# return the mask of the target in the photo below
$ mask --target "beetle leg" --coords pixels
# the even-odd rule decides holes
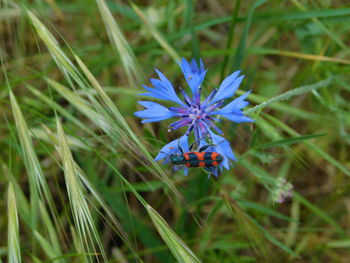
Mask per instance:
[[[180,139],[178,139],[178,148],[183,156],[184,152],[181,146],[180,145]]]
[[[209,147],[214,147],[217,145],[213,144],[209,144],[202,146],[199,150],[199,152],[203,152],[204,151]]]

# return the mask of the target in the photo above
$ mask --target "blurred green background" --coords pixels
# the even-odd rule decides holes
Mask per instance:
[[[290,262],[349,262],[350,187],[349,136],[350,127],[349,36],[350,8],[348,1],[334,0],[245,1],[193,0],[150,1],[72,0],[18,1],[0,0],[0,118],[0,195],[0,262]],[[186,86],[177,63],[180,57],[202,59],[208,71],[203,87],[204,95],[219,86],[224,77],[239,69],[246,76],[236,96],[251,90],[246,114],[257,121],[253,124],[224,122],[220,127],[233,147],[238,160],[234,167],[217,178],[209,178],[202,169],[191,169],[187,178],[180,172],[172,173],[170,166],[152,161],[162,146],[183,134],[184,130],[168,133],[167,126],[172,121],[142,125],[134,115],[143,85],[149,85],[149,78],[156,77],[154,67],[163,72],[177,89]],[[286,197],[292,191],[293,197]]]

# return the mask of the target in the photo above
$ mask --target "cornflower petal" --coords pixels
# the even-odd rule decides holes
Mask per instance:
[[[240,123],[241,122],[255,122],[251,118],[244,116],[241,110],[241,108],[247,107],[246,106],[250,103],[244,100],[250,93],[250,91],[237,98],[219,110],[211,112],[210,114],[214,114],[221,115],[226,118],[234,122]]]
[[[255,121],[248,117],[247,117],[242,114],[240,115],[233,113],[223,113],[219,114],[226,118],[232,121],[237,123],[246,122],[253,122]]]
[[[230,97],[234,95],[235,92],[239,87],[244,77],[244,75],[238,77],[240,73],[240,71],[238,70],[223,80],[217,92],[214,97],[210,103],[211,104],[212,104],[218,101],[223,100]]]
[[[142,121],[142,123],[155,122],[167,119],[176,116],[176,114],[172,111],[165,107],[157,103],[148,101],[139,101],[138,103],[147,109],[140,111],[134,113],[137,117],[142,118],[146,119]]]
[[[200,58],[200,65],[198,66],[196,61],[193,58],[191,62],[192,63],[188,63],[186,59],[182,58],[180,63],[179,61],[178,63],[190,88],[191,88],[192,94],[194,95],[198,94],[199,89],[207,71],[207,70],[204,69],[204,66],[202,61]]]
[[[169,98],[169,94],[165,92],[163,91],[165,90],[160,90],[148,87],[149,86],[143,85],[143,88],[148,91],[150,92],[148,93],[143,93],[139,94],[139,95],[151,97],[164,100],[168,100]]]
[[[248,91],[248,92],[241,96],[235,99],[224,107],[218,111],[218,114],[223,113],[228,113],[233,111],[236,109],[240,109],[245,107],[250,103],[246,101],[245,102],[245,98],[249,95],[251,91]]]
[[[179,105],[186,106],[179,98],[176,93],[174,88],[170,81],[166,78],[164,74],[159,71],[159,70],[155,69],[160,79],[150,79],[151,84],[155,87],[154,88],[150,88],[146,86],[142,86],[150,93],[144,93],[140,95],[144,95],[149,96],[151,97],[165,100],[169,100],[179,104]]]
[[[154,160],[157,161],[162,159],[166,159],[164,161],[166,164],[169,160],[171,154],[180,154],[181,152],[179,148],[179,146],[181,147],[184,152],[188,152],[188,147],[189,149],[188,142],[188,136],[184,135],[184,136],[174,140],[167,144],[163,147],[155,158]]]
[[[216,131],[221,134],[223,134],[223,131],[216,126],[213,122],[209,120],[205,120],[205,122],[208,126],[212,128]]]
[[[184,167],[184,175],[187,176],[188,176],[188,168],[186,167]]]
[[[208,131],[212,140],[213,144],[217,145],[215,147],[216,152],[220,153],[224,158],[221,165],[225,167],[228,171],[229,168],[230,162],[230,160],[236,161],[236,159],[234,155],[230,146],[230,144],[225,138],[215,134],[209,128]]]

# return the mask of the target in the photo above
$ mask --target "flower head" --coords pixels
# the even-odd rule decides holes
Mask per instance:
[[[203,143],[203,138],[209,138],[211,142],[217,145],[215,150],[224,156],[225,160],[222,162],[222,166],[229,170],[229,160],[235,160],[232,150],[228,141],[215,133],[222,134],[224,133],[214,124],[220,121],[220,116],[237,123],[242,122],[252,122],[253,120],[243,115],[242,109],[249,104],[245,100],[249,92],[235,99],[228,103],[224,101],[233,96],[235,92],[239,87],[243,79],[243,75],[240,76],[240,71],[235,72],[222,81],[219,87],[214,89],[207,97],[202,99],[202,85],[206,72],[201,59],[199,64],[193,59],[190,63],[183,58],[179,64],[191,92],[190,96],[181,87],[180,90],[183,100],[178,97],[172,84],[160,71],[156,70],[159,79],[151,79],[150,81],[154,88],[144,86],[147,93],[142,94],[153,98],[171,101],[178,105],[174,107],[165,107],[155,102],[143,101],[138,102],[146,109],[141,111],[135,112],[135,115],[144,119],[141,123],[155,122],[171,118],[180,118],[169,125],[169,131],[173,131],[183,127],[187,127],[185,138],[193,131],[195,136],[195,140],[199,143]],[[158,153],[157,159],[163,159],[158,156],[166,157]]]
[[[291,183],[287,182],[285,178],[281,177],[277,179],[276,186],[272,194],[272,199],[273,201],[278,203],[282,203],[288,198],[289,198],[293,196],[293,186]]]

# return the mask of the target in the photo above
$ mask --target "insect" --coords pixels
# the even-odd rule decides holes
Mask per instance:
[[[216,152],[205,152],[206,149],[211,146],[216,146],[212,144],[208,144],[201,147],[198,151],[199,152],[192,151],[184,153],[181,147],[179,145],[179,149],[181,153],[182,154],[170,154],[169,158],[172,165],[184,165],[189,168],[192,167],[200,167],[210,172],[214,172],[217,166],[221,165],[220,164],[223,160],[223,156],[220,154]],[[190,151],[193,146],[193,144],[190,148]]]

